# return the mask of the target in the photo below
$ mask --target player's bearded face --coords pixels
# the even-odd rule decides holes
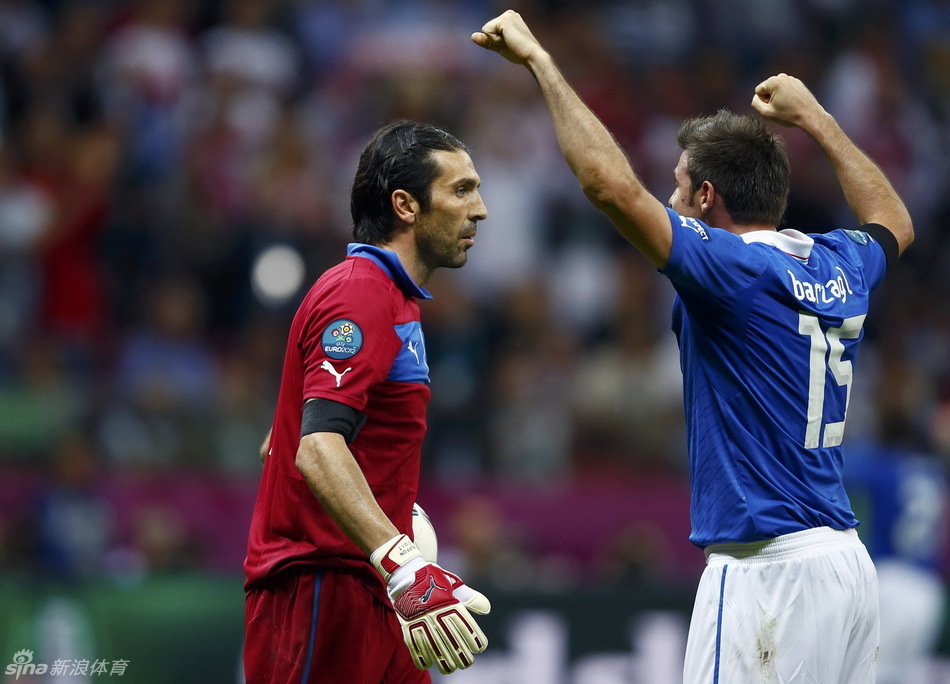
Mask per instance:
[[[434,153],[439,159],[442,172],[431,186],[431,202],[428,210],[418,215],[415,227],[416,243],[419,256],[428,269],[433,270],[440,267],[459,268],[467,262],[467,250],[474,245],[476,222],[487,217],[487,211],[478,191],[479,180],[469,155],[462,151],[454,152],[439,151]]]

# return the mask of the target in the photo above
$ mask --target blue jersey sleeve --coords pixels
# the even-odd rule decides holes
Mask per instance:
[[[862,230],[854,230],[838,229],[825,234],[811,236],[819,244],[823,244],[856,269],[864,272],[864,278],[868,285],[869,291],[874,290],[882,281],[886,271],[888,263],[885,246],[869,232]]]
[[[662,272],[679,289],[688,291],[699,290],[712,297],[728,295],[746,288],[763,273],[767,265],[761,254],[755,250],[749,250],[746,244],[739,236],[722,229],[711,227],[697,219],[680,215],[668,208],[673,234],[671,256]]]

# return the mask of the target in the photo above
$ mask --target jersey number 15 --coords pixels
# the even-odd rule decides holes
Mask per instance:
[[[844,319],[841,325],[822,332],[818,317],[805,313],[799,313],[799,333],[810,337],[810,343],[807,421],[804,445],[806,449],[818,448],[823,424],[824,434],[820,444],[824,448],[839,446],[842,442],[853,377],[853,365],[851,361],[843,360],[844,346],[841,339],[854,339],[860,336],[866,314]],[[826,369],[830,369],[838,386],[846,387],[846,400],[840,420],[835,422],[824,422]]]

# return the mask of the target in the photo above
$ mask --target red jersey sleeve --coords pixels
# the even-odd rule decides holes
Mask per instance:
[[[303,399],[322,398],[340,402],[360,411],[365,408],[370,388],[386,379],[402,343],[394,328],[396,312],[386,284],[369,278],[351,278],[339,281],[321,293],[319,299],[315,298],[298,340],[303,362]]]

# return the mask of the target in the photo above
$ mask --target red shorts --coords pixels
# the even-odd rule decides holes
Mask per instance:
[[[391,607],[380,602],[358,576],[344,571],[324,569],[314,572],[286,572],[249,591],[246,596],[244,665],[247,684],[431,684],[430,673],[416,668],[404,643],[397,617]]]

